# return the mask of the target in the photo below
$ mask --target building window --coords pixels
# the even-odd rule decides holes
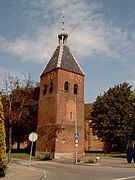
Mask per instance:
[[[67,91],[69,90],[69,83],[66,81],[64,85],[64,90]]]
[[[45,84],[44,87],[43,94],[44,96],[47,92],[47,85]]]
[[[53,91],[53,82],[50,83],[49,93],[52,93]]]
[[[72,112],[70,112],[70,120],[72,120]]]
[[[74,84],[74,94],[78,94],[78,85],[76,84]]]

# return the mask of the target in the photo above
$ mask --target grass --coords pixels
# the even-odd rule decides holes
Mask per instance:
[[[18,158],[25,159],[29,159],[29,157],[30,155],[26,153],[11,153],[11,158]]]
[[[25,159],[29,159],[30,157],[30,155],[26,153],[11,153],[11,158],[16,158]],[[42,155],[38,157],[36,157],[32,156],[31,158],[35,160],[43,160],[41,161],[48,160],[52,160],[52,157],[50,153],[47,154],[43,155]]]
[[[95,156],[97,157],[104,156],[114,157],[119,158],[117,157],[125,158],[126,157],[126,153],[114,152],[116,153],[89,153],[91,152],[87,153],[86,152],[85,156]]]
[[[93,157],[91,156],[96,157],[106,156],[120,158],[118,157],[123,158],[127,157],[126,156],[126,153],[102,153],[104,152],[99,153],[98,151],[98,153],[94,152],[96,153],[92,152],[93,153],[89,152],[84,154],[86,155],[84,156],[89,157]],[[16,158],[25,159],[29,159],[30,157],[30,155],[26,153],[11,153],[11,158]],[[39,160],[41,160],[39,158],[35,157],[32,156],[32,159]],[[45,159],[47,160],[46,157]],[[41,159],[42,161],[42,158]]]
[[[126,157],[126,153],[111,153],[110,156],[112,157],[116,157],[125,158]]]

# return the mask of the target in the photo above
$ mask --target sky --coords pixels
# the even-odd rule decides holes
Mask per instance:
[[[102,95],[111,87],[126,82],[133,87],[133,91],[135,88],[135,0],[0,0],[0,73],[10,73],[13,75],[25,73],[26,74],[31,74],[34,81],[39,82],[40,80],[40,75],[46,64],[50,59],[58,44],[58,34],[61,30],[62,26],[62,12],[64,12],[65,30],[69,34],[68,41],[68,45],[85,74],[85,79],[84,96],[85,102],[94,102],[98,95]]]

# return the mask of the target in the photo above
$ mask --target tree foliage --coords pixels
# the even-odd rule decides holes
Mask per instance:
[[[0,172],[3,171],[5,171],[6,167],[6,146],[5,139],[6,135],[4,121],[4,115],[2,101],[2,97],[0,93]]]
[[[39,86],[34,86],[34,83],[30,75],[27,76],[25,75],[22,77],[13,76],[9,74],[4,74],[6,75],[1,75],[3,91],[3,102],[5,118],[6,128],[7,138],[7,143],[9,142],[10,138],[11,135],[12,137],[12,144],[16,143],[16,141],[19,149],[20,147],[20,143],[24,142],[24,141],[28,140],[28,136],[32,131],[36,131],[37,122],[38,106],[39,90]],[[12,127],[12,133],[10,136],[10,130]]]
[[[31,88],[27,89],[26,88],[22,88],[20,89],[16,89],[12,94],[13,101],[12,106],[13,106],[12,111],[12,141],[13,145],[16,141],[19,149],[20,143],[24,142],[24,141],[28,140],[28,135],[32,132],[36,132],[38,113],[38,103],[39,102],[35,101],[35,97],[34,94],[35,88]]]
[[[102,95],[98,96],[96,100],[93,105],[93,111],[92,115],[93,119],[92,122],[93,134],[96,135],[104,142],[111,144],[111,146],[115,146],[120,147],[121,150],[126,144],[131,142],[135,137],[135,96],[131,88],[127,83],[124,83],[111,88],[106,92]]]

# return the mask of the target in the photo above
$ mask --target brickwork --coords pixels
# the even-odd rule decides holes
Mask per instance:
[[[91,116],[92,111],[92,107],[93,107],[91,103],[87,103],[86,105],[85,103],[85,148],[87,152],[88,150],[95,151],[100,151],[104,149],[104,143],[99,140],[98,137],[93,135],[92,132],[91,124],[90,124],[92,119]]]
[[[65,154],[63,155],[69,154],[74,156],[75,152],[75,146],[74,133],[77,131],[79,135],[79,140],[78,153],[82,155],[84,152],[84,76],[68,71],[61,69],[56,69],[52,71],[41,76],[40,93],[39,109],[38,122],[38,131],[39,137],[37,143],[36,149],[37,153],[42,151],[46,152],[46,151],[55,153],[60,155]],[[68,84],[69,82],[68,91],[64,90],[64,85],[67,80]],[[74,94],[74,84],[77,84],[78,88],[77,94]],[[53,84],[53,91],[49,94],[50,86],[51,81]],[[46,86],[46,90],[44,93],[45,84]],[[56,125],[61,126],[57,129]],[[56,132],[55,130],[56,127]]]

